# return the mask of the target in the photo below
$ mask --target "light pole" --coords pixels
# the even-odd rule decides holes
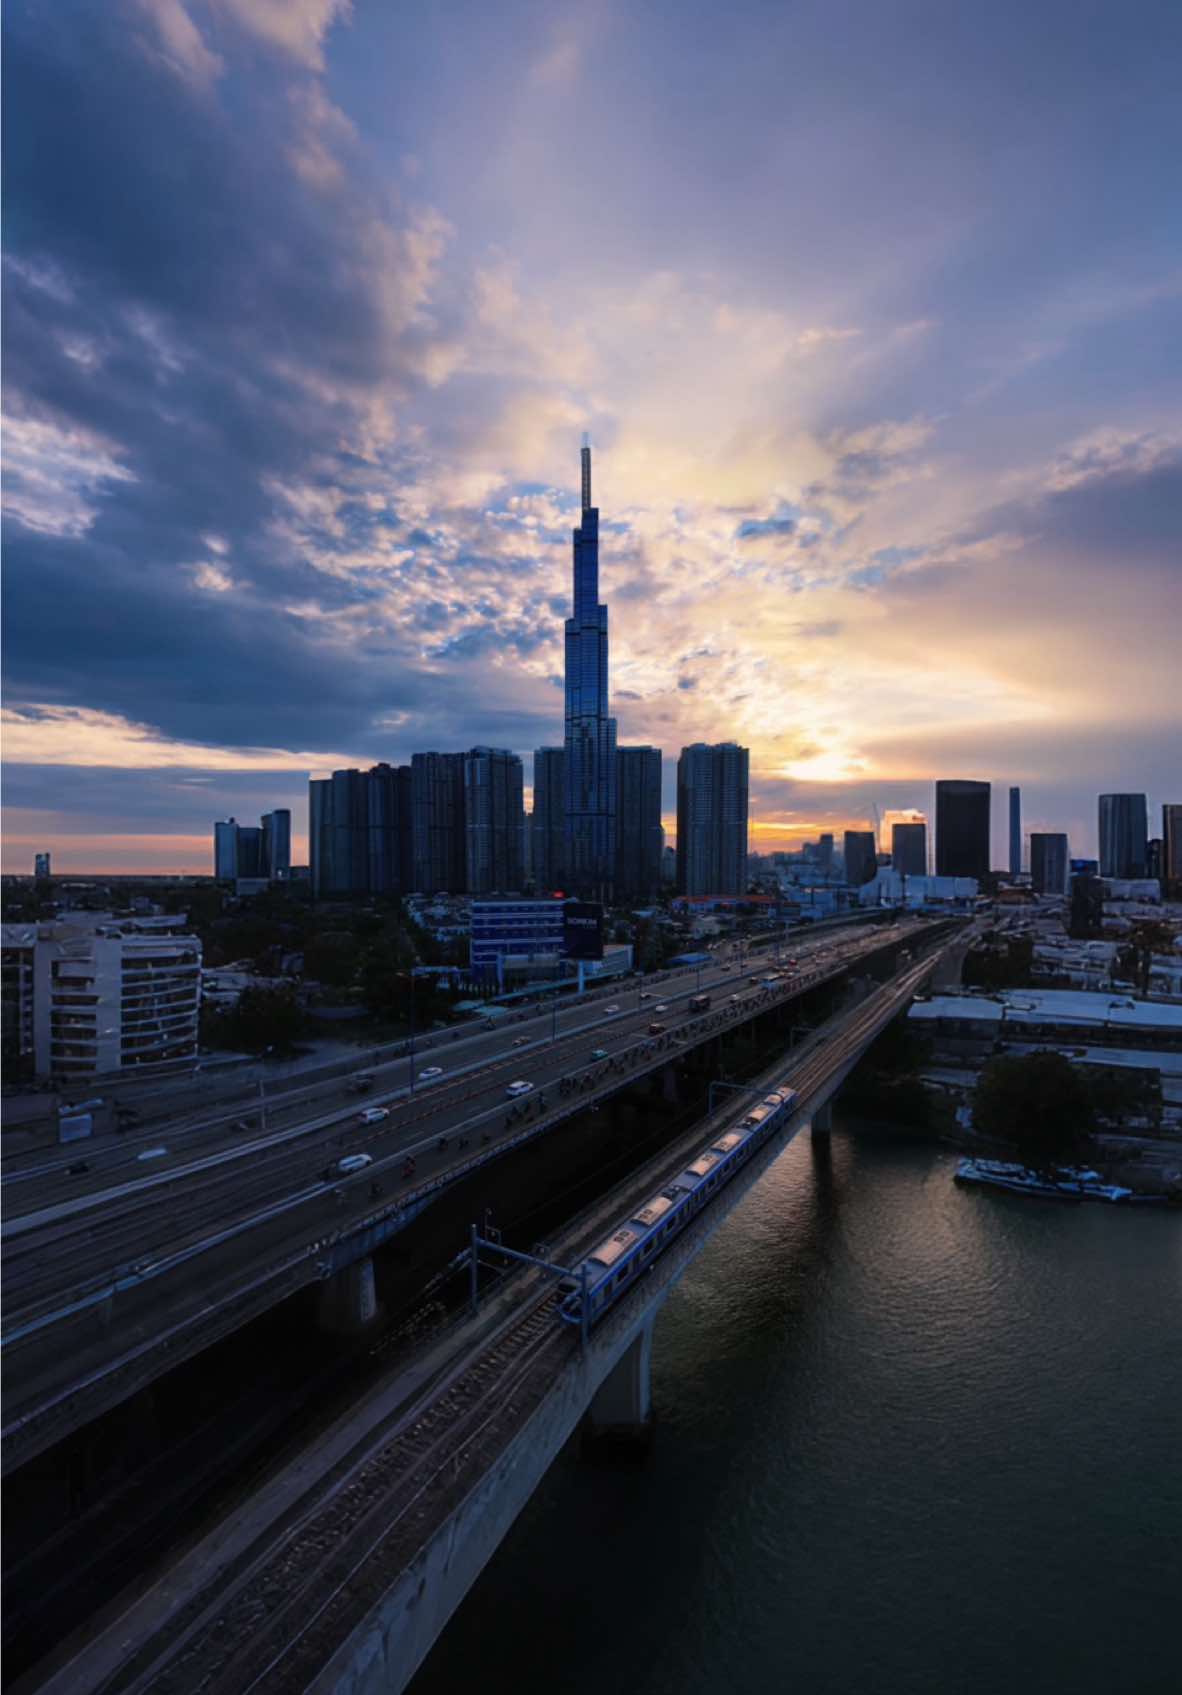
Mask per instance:
[[[416,968],[412,967],[410,971],[410,1034],[409,1057],[409,1092],[413,1097],[415,1082],[415,986]]]

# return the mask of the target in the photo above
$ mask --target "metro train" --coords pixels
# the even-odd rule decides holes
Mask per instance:
[[[581,1325],[582,1272],[585,1264],[589,1323],[594,1325],[649,1267],[656,1253],[697,1215],[710,1198],[797,1109],[798,1092],[791,1089],[773,1090],[733,1126],[714,1137],[676,1178],[629,1216],[563,1280],[559,1287],[567,1293],[559,1311],[562,1320],[573,1325]]]

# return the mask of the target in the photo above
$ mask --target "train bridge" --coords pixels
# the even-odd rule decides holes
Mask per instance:
[[[641,1276],[585,1335],[557,1318],[562,1291],[543,1265],[521,1264],[489,1297],[424,1346],[392,1382],[377,1387],[300,1461],[271,1480],[100,1633],[34,1685],[41,1695],[189,1695],[245,1695],[246,1691],[346,1695],[394,1695],[404,1687],[557,1453],[580,1426],[592,1437],[643,1438],[650,1416],[648,1367],[654,1323],[666,1294],[716,1229],[801,1128],[825,1134],[829,1103],[863,1052],[962,941],[945,930],[916,935],[898,971],[840,1011],[750,1084],[752,1091],[792,1090],[791,1107],[775,1131],[665,1246]],[[725,1095],[720,1107],[550,1240],[541,1255],[552,1266],[572,1266],[745,1116],[750,1097]]]

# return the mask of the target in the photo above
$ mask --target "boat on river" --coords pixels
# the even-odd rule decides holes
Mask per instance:
[[[980,1185],[1041,1198],[1069,1202],[1092,1200],[1114,1203],[1159,1199],[1155,1196],[1138,1197],[1128,1187],[1108,1182],[1093,1168],[1060,1166],[1046,1171],[1036,1171],[1021,1163],[966,1157],[960,1161],[955,1174],[956,1182]]]

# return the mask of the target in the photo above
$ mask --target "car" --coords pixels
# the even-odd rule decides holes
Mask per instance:
[[[597,1048],[591,1051],[590,1058],[593,1062],[608,1058],[607,1051],[601,1048]]]
[[[372,1164],[372,1155],[365,1153],[358,1153],[344,1156],[326,1169],[323,1175],[325,1181],[331,1181],[339,1176],[348,1175],[362,1170]]]
[[[389,1115],[389,1109],[384,1107],[372,1107],[362,1111],[359,1115],[359,1121],[364,1124],[373,1124],[386,1119]]]
[[[89,1172],[90,1168],[89,1164],[85,1161],[77,1161],[66,1167],[66,1175],[79,1175]]]
[[[422,1070],[419,1075],[420,1081],[431,1081],[443,1076],[443,1068],[438,1066],[430,1066]]]
[[[506,1092],[507,1097],[515,1098],[533,1091],[534,1086],[531,1081],[517,1080],[507,1085]]]
[[[524,1035],[514,1039],[513,1044],[514,1047],[521,1047],[529,1044],[531,1038]]]
[[[652,993],[648,991],[640,991],[639,995],[639,999],[643,1001],[644,1000],[652,999]]]
[[[619,1014],[620,1008],[618,1004],[613,1003],[606,1006],[604,1010],[606,1014]]]
[[[653,1035],[663,1034],[667,1028],[666,1024],[661,1021],[652,1021],[648,1027],[648,1034]]]
[[[743,998],[741,994],[735,993],[729,997],[730,1002],[735,1003],[741,1003]]]
[[[666,1013],[669,1009],[667,1005],[663,1003],[659,1003],[652,1009],[656,1013]]]

